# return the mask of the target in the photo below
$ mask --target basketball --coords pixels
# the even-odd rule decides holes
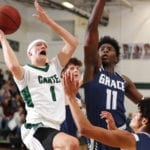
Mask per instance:
[[[12,6],[8,5],[1,5],[0,8],[0,29],[6,34],[11,34],[15,32],[20,26],[21,22],[21,18],[20,14],[17,9]]]

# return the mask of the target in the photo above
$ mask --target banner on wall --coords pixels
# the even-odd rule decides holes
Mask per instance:
[[[131,60],[136,59],[142,59],[147,60],[149,59],[150,61],[150,43],[143,43],[145,44],[141,43],[135,43],[129,44],[125,43],[121,45],[121,55],[122,59],[133,59]]]

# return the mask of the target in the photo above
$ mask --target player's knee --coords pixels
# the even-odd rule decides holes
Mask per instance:
[[[71,150],[79,150],[79,140],[77,138],[73,138],[73,139],[70,143],[70,147],[69,145],[70,149]]]

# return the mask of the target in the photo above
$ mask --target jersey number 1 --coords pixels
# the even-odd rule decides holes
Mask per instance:
[[[54,86],[51,86],[50,89],[51,96],[53,101],[56,101],[56,96]]]

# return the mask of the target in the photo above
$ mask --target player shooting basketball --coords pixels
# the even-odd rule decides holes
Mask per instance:
[[[75,150],[79,148],[79,143],[77,139],[64,133],[59,131],[61,124],[65,118],[65,107],[64,92],[63,87],[60,80],[61,80],[60,76],[62,67],[66,64],[74,52],[76,48],[78,43],[76,38],[63,28],[51,19],[38,3],[36,0],[34,4],[37,11],[37,13],[32,15],[47,25],[51,28],[61,37],[65,44],[54,59],[47,63],[48,53],[48,43],[42,39],[35,40],[29,45],[27,50],[27,54],[31,62],[30,65],[21,66],[14,52],[10,46],[3,32],[4,31],[0,31],[0,39],[2,46],[4,58],[6,64],[8,68],[12,73],[18,87],[24,99],[26,107],[27,113],[26,119],[26,123],[22,125],[21,129],[21,133],[23,141],[27,148],[31,150],[42,150],[46,149],[50,150],[55,149],[66,149]]]

